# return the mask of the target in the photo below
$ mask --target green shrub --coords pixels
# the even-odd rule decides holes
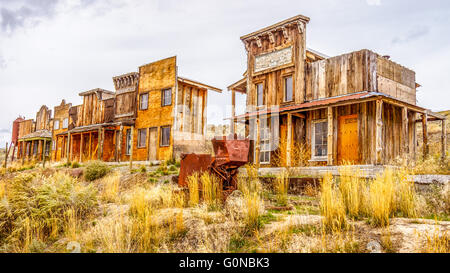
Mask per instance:
[[[100,178],[104,177],[109,171],[108,167],[105,163],[97,161],[95,161],[88,164],[87,164],[84,176],[87,181],[93,181]]]
[[[147,171],[146,167],[143,165],[141,166],[140,167],[138,170],[140,173],[146,173]]]
[[[169,168],[169,171],[174,172],[178,171],[177,170],[177,167],[173,165],[172,164]]]
[[[80,168],[81,167],[80,163],[79,163],[75,161],[75,163],[74,161],[71,165],[72,168]]]

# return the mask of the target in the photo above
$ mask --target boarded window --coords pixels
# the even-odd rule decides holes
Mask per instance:
[[[66,117],[63,121],[63,129],[67,129],[68,127],[69,119],[67,118]]]
[[[130,155],[131,151],[131,129],[127,129],[126,134],[126,155]]]
[[[170,89],[166,89],[162,90],[162,106],[166,106],[171,105],[172,99],[172,89],[168,88]]]
[[[140,97],[140,110],[147,110],[148,108],[148,93],[144,94],[141,94]]]
[[[59,120],[55,120],[54,123],[54,130],[59,130],[60,126],[60,121]]]
[[[314,121],[312,130],[313,136],[312,142],[313,142],[312,148],[312,152],[313,158],[320,159],[324,159],[327,155],[327,136],[328,122],[324,121]]]
[[[257,86],[257,106],[259,106],[263,105],[264,101],[263,103],[263,85],[262,83],[258,83]]]
[[[164,126],[166,127],[161,127],[161,135],[160,146],[169,146],[170,144],[170,126]]]
[[[146,147],[147,133],[147,129],[139,129],[138,132],[138,148],[142,148]]]
[[[284,78],[284,101],[287,102],[292,101],[293,99],[293,83],[292,76],[290,76]]]

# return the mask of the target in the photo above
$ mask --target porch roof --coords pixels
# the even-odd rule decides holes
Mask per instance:
[[[52,137],[51,132],[47,130],[39,130],[19,138],[20,141],[35,140],[42,139],[40,140],[51,139]]]
[[[386,102],[406,106],[411,109],[418,112],[423,113],[427,112],[427,114],[438,119],[439,119],[439,115],[434,113],[431,111],[424,108],[401,101],[390,96],[389,95],[377,92],[365,91],[361,92],[326,98],[314,100],[299,104],[285,106],[277,108],[266,109],[247,113],[235,117],[235,119],[240,119],[253,117],[262,115],[275,114],[285,113],[290,112],[297,112],[314,109],[322,108],[335,105],[338,106],[344,103],[348,103],[352,101],[371,100],[375,100],[376,98],[380,98],[386,101]]]

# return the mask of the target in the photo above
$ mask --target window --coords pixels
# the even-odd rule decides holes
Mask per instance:
[[[164,126],[166,127],[161,127],[161,133],[160,146],[169,146],[170,144],[170,126]]]
[[[292,76],[290,76],[284,78],[284,100],[285,102],[289,102],[293,100],[293,81]]]
[[[67,129],[68,127],[69,119],[67,118],[66,117],[63,121],[63,129]]]
[[[45,153],[44,151],[45,156],[49,156],[50,153],[51,143],[52,142],[49,141],[45,142],[45,148],[44,146],[45,151]]]
[[[127,129],[126,134],[126,155],[130,155],[131,153],[131,129]]]
[[[263,89],[263,85],[262,83],[258,83],[257,86],[257,106],[262,106],[264,102],[263,101],[263,94],[264,90]]]
[[[139,129],[138,132],[138,148],[142,148],[146,147],[147,133],[147,129]]]
[[[166,106],[171,105],[172,99],[172,89],[168,88],[170,89],[166,89],[162,90],[162,106]]]
[[[148,108],[148,93],[144,94],[141,94],[140,97],[140,110],[147,110]]]
[[[59,130],[60,128],[60,121],[59,120],[55,120],[54,123],[54,130]]]
[[[260,163],[263,164],[269,164],[270,162],[271,147],[270,142],[271,137],[270,136],[270,129],[267,123],[268,119],[261,119],[260,138]]]
[[[320,120],[316,121],[313,121],[312,126],[312,159],[315,160],[326,160],[327,156],[327,140],[328,122],[324,120]]]

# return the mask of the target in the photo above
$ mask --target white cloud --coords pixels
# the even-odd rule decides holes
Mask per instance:
[[[381,4],[381,0],[366,0],[366,3],[370,6],[380,6]]]

